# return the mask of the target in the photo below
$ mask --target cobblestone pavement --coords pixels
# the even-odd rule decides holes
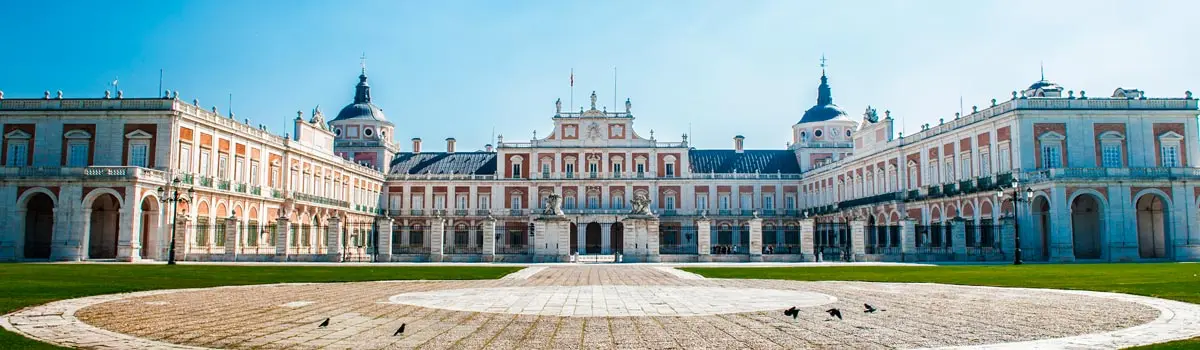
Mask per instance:
[[[658,266],[591,265],[587,266],[540,266],[499,280],[376,282],[321,284],[291,284],[147,292],[73,299],[19,311],[0,320],[0,325],[33,337],[65,345],[96,348],[207,348],[372,349],[376,348],[469,349],[490,348],[513,349],[748,348],[760,349],[833,348],[873,349],[981,346],[999,348],[1059,347],[1110,348],[1200,336],[1200,306],[1152,298],[1106,293],[920,284],[705,279]],[[829,317],[824,310],[835,307],[843,310],[844,321]],[[797,319],[781,315],[788,306],[800,306]],[[871,314],[862,312],[863,302],[887,310]],[[407,324],[404,336],[391,336],[400,324]],[[330,317],[328,328],[316,326]]]

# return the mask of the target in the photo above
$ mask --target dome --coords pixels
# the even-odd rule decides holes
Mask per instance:
[[[1045,89],[1054,88],[1061,89],[1061,86],[1052,82],[1043,79],[1036,82],[1031,85],[1027,90]]]
[[[845,111],[832,102],[831,90],[828,84],[828,80],[823,71],[821,78],[821,83],[818,88],[818,93],[817,104],[804,113],[799,123],[806,123],[819,122],[837,119],[849,120]]]
[[[371,103],[370,88],[367,82],[367,78],[365,72],[358,77],[360,81],[356,88],[356,93],[354,98],[354,102],[344,107],[332,121],[349,120],[356,119],[363,120],[386,121],[386,118],[381,108]]]

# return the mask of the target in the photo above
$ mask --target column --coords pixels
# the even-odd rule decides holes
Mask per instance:
[[[276,250],[275,257],[275,261],[288,261],[288,249],[292,244],[290,231],[291,231],[290,223],[287,217],[281,217],[276,220],[275,245]]]
[[[327,224],[328,224],[325,243],[326,249],[326,259],[330,261],[337,262],[343,261],[343,254],[342,239],[343,233],[340,216],[333,216],[328,219]]]
[[[376,248],[377,261],[383,262],[387,262],[391,261],[393,241],[393,228],[394,220],[390,217],[380,217],[375,220],[376,225],[378,228],[378,244]]]
[[[751,262],[752,261],[761,261],[762,257],[762,219],[756,216],[749,220],[749,247],[747,247]]]
[[[866,228],[866,221],[858,219],[860,220],[851,220],[850,225],[851,257],[852,261],[861,261],[865,258]]]
[[[495,234],[496,230],[497,220],[490,216],[485,219],[483,226],[482,259],[485,262],[490,262],[494,261],[495,256],[496,238]]]
[[[440,215],[436,215],[431,221],[430,237],[429,241],[430,247],[430,261],[437,262],[441,262],[443,257],[443,244],[445,234],[446,220]]]
[[[711,249],[711,220],[706,217],[701,216],[700,218],[695,221],[696,229],[697,252],[699,256],[699,261],[708,261],[712,258],[710,257]]]
[[[1057,262],[1072,262],[1075,258],[1074,256],[1072,230],[1070,224],[1070,212],[1067,201],[1065,185],[1057,184],[1050,189],[1051,206],[1050,213],[1050,232],[1046,233],[1049,237],[1050,260]]]
[[[137,192],[135,186],[125,186],[125,195],[121,199],[122,205],[119,211],[119,220],[117,236],[117,245],[116,260],[121,261],[129,262],[139,259],[138,253],[142,245],[140,242],[140,203],[133,197]]]
[[[917,221],[910,218],[905,218],[900,221],[900,241],[899,243],[902,261],[907,254],[916,253],[916,237],[915,228]]]
[[[955,217],[948,221],[951,226],[952,246],[952,253],[955,260],[965,260],[967,247],[965,243],[966,233],[966,221],[961,217]]]
[[[224,251],[225,259],[228,261],[236,261],[236,257],[240,253],[241,243],[242,242],[241,235],[237,228],[238,224],[238,220],[236,216],[231,215],[223,223],[226,234],[223,242],[225,247]]]
[[[815,261],[816,254],[815,249],[815,239],[814,235],[815,231],[815,223],[813,219],[805,219],[800,221],[800,229],[801,259],[803,261],[811,262]]]

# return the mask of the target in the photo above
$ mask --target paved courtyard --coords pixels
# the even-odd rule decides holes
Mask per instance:
[[[1106,293],[916,284],[707,279],[663,265],[534,266],[497,280],[376,282],[321,284],[293,284],[145,292],[74,299],[18,311],[0,321],[7,328],[58,344],[94,348],[207,348],[372,349],[377,348],[468,349],[491,348],[520,349],[737,348],[772,349],[819,348],[883,349],[974,346],[1006,348],[1052,347],[1110,348],[1200,335],[1200,306],[1159,299]],[[823,311],[830,308],[841,308],[845,320],[834,319]],[[785,317],[781,311],[795,305],[799,310],[798,318]],[[864,302],[886,310],[871,314],[862,311]],[[400,324],[408,324],[403,336],[391,336]],[[331,319],[329,327],[317,328],[326,317]]]

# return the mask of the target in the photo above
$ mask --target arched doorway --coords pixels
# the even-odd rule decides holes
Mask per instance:
[[[92,203],[91,207],[89,240],[87,258],[92,259],[111,259],[116,258],[120,211],[120,206],[116,197],[110,194],[101,194]]]
[[[25,206],[24,247],[24,259],[50,259],[54,222],[54,202],[52,198],[44,193],[36,193],[31,196]]]
[[[570,225],[570,253],[579,253],[578,228],[576,223],[572,222]]]
[[[1099,207],[1099,202],[1094,195],[1084,194],[1078,196],[1072,201],[1071,208],[1073,247],[1074,254],[1076,259],[1101,259],[1101,217]]]
[[[160,226],[159,202],[153,197],[147,197],[142,199],[141,208],[141,229],[140,240],[141,244],[140,257],[144,259],[151,259],[157,255],[153,253],[160,247],[158,239],[161,235],[159,234]]]
[[[618,222],[611,225],[611,232],[612,252],[619,252],[623,253],[623,248],[624,246],[623,241],[624,237],[623,232],[623,223]]]
[[[1140,258],[1166,258],[1166,212],[1165,201],[1158,195],[1148,194],[1139,198],[1136,203],[1137,217],[1138,249]]]
[[[1031,210],[1032,220],[1034,224],[1036,236],[1029,238],[1034,238],[1031,242],[1037,242],[1041,244],[1037,247],[1038,255],[1045,260],[1049,259],[1048,239],[1051,226],[1049,211],[1050,211],[1050,205],[1046,197],[1040,196],[1034,198],[1031,204]]]
[[[602,247],[601,225],[595,222],[591,222],[586,225],[586,231],[585,254],[600,254]]]

